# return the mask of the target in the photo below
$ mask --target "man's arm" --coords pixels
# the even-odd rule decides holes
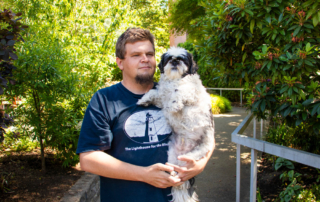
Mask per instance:
[[[165,164],[174,167],[174,170],[178,172],[178,176],[183,182],[186,181],[199,174],[203,171],[213,152],[213,149],[211,149],[204,157],[198,160],[197,161],[192,158],[187,156],[183,156],[183,155],[178,157],[178,160],[184,161],[187,163],[185,167],[179,167],[179,166],[168,163]]]
[[[163,171],[169,172],[173,171],[173,167],[159,163],[146,167],[138,166],[121,161],[109,155],[102,151],[91,151],[89,152],[80,153],[80,163],[82,170],[102,176],[110,178],[120,179],[134,181],[139,181],[144,182],[159,188],[165,188],[179,185],[181,180],[178,178],[171,176],[167,173]]]

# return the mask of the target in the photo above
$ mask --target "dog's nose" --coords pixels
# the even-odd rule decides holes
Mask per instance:
[[[173,66],[177,66],[179,63],[179,61],[177,60],[172,60],[171,63]]]

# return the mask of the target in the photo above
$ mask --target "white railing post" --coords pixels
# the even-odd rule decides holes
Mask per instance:
[[[256,202],[256,193],[257,175],[257,150],[253,149],[251,149],[251,169],[250,186],[250,202]],[[253,138],[256,139],[256,117],[254,117],[253,120]]]
[[[256,198],[257,182],[257,153],[258,151],[254,149],[251,149],[251,169],[250,186],[250,202],[256,202]]]
[[[241,161],[241,157],[240,153],[241,154],[240,150],[241,146],[240,144],[237,144],[237,151],[236,162],[237,160],[236,165],[236,202],[240,202],[240,175]]]

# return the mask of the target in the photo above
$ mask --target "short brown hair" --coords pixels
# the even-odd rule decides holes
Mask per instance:
[[[128,28],[118,39],[116,45],[116,57],[121,58],[119,59],[124,59],[126,53],[125,46],[128,43],[134,43],[138,41],[142,41],[149,40],[153,46],[154,51],[155,50],[154,43],[154,37],[150,32],[149,30],[140,28]]]

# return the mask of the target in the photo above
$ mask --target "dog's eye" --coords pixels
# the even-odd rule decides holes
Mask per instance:
[[[183,60],[183,58],[178,56],[176,59],[179,60]]]

